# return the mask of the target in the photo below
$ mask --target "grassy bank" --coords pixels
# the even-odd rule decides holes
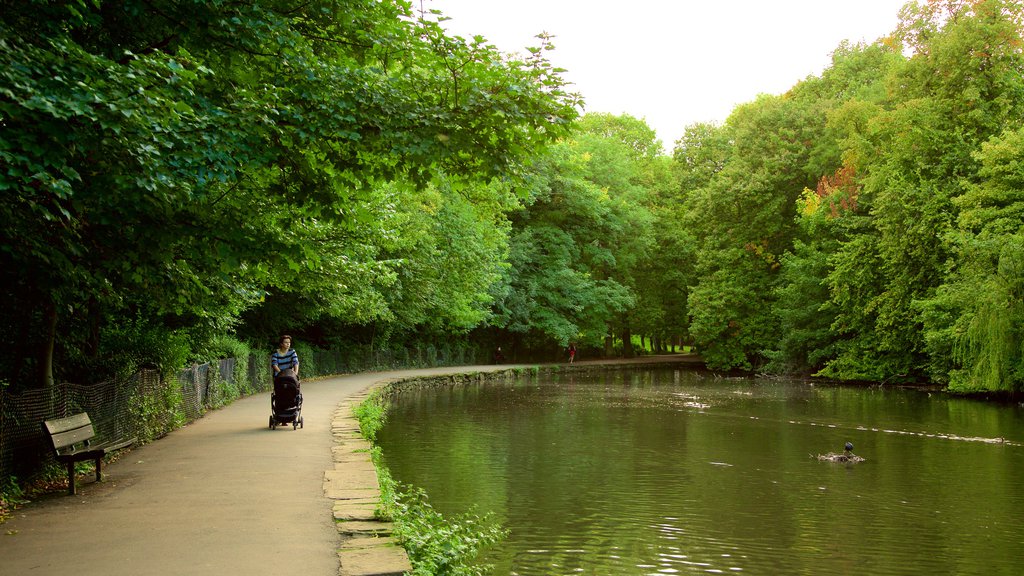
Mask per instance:
[[[381,491],[381,504],[377,512],[378,517],[394,523],[394,537],[405,549],[412,563],[414,576],[430,576],[440,574],[459,576],[481,576],[489,571],[490,567],[476,563],[477,558],[482,550],[500,541],[506,536],[506,532],[489,514],[480,516],[472,511],[455,517],[446,517],[435,510],[428,501],[427,495],[419,488],[401,484],[393,479],[383,461],[381,449],[375,443],[376,435],[386,421],[389,402],[387,389],[378,388],[354,410],[362,435],[373,444],[371,451],[372,459],[377,470]]]

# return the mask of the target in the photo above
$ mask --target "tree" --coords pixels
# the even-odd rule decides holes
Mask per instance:
[[[945,362],[935,363],[937,375],[948,378],[950,388],[961,390],[1024,390],[1024,333],[1021,329],[1024,313],[1024,217],[1022,212],[1024,184],[1024,128],[1017,127],[985,143],[975,157],[981,164],[978,183],[970,186],[955,202],[960,210],[956,231],[952,234],[957,264],[934,297],[920,303],[930,350],[935,357],[945,358]]]
[[[771,348],[778,329],[772,313],[773,292],[782,254],[791,245],[795,232],[794,216],[797,196],[813,179],[807,168],[810,151],[806,143],[819,141],[824,128],[823,115],[812,100],[803,99],[795,93],[790,97],[761,96],[757,101],[737,108],[730,117],[725,128],[732,149],[729,154],[713,153],[710,158],[727,157],[720,170],[714,162],[697,164],[708,177],[703,187],[689,191],[685,202],[687,225],[696,239],[695,283],[689,290],[690,333],[709,366],[716,368],[751,368],[763,362],[765,351]],[[688,167],[680,168],[686,173],[699,175]],[[693,158],[677,154],[677,158]]]
[[[0,74],[0,150],[7,168],[0,186],[11,199],[0,212],[10,223],[3,232],[5,296],[18,313],[8,321],[26,328],[17,354],[35,357],[29,347],[51,348],[61,322],[62,345],[80,346],[78,316],[100,325],[106,317],[136,312],[178,328],[225,329],[241,312],[265,301],[268,290],[292,287],[287,275],[324,269],[313,241],[342,238],[351,230],[366,226],[385,182],[396,180],[425,185],[439,169],[461,174],[468,180],[516,174],[531,154],[559,136],[575,115],[576,97],[563,91],[563,82],[545,58],[546,40],[526,59],[509,58],[482,40],[447,37],[436,21],[415,17],[407,2],[318,0],[298,6],[270,0],[245,5],[221,0],[199,4],[169,0],[96,4],[70,0],[55,2],[19,2],[4,10],[0,50],[9,64]],[[352,309],[360,305],[331,302],[327,308]]]
[[[582,118],[576,138],[579,150],[586,158],[586,178],[604,191],[612,208],[608,215],[614,234],[599,241],[608,248],[612,260],[591,264],[592,274],[598,278],[612,278],[627,288],[634,299],[634,304],[613,319],[607,328],[606,353],[611,353],[611,341],[617,333],[620,337],[626,357],[633,356],[632,340],[633,326],[642,309],[642,303],[636,299],[641,291],[637,276],[649,260],[654,247],[654,218],[651,211],[655,201],[654,195],[659,187],[665,187],[657,178],[656,168],[661,156],[661,144],[655,133],[645,122],[628,115],[588,114]]]
[[[941,357],[948,349],[935,327],[927,340],[922,312],[927,309],[932,323],[957,314],[940,313],[933,298],[943,290],[949,261],[957,259],[950,236],[957,217],[955,199],[964,193],[964,186],[976,177],[979,167],[974,155],[983,141],[996,134],[1007,121],[1021,117],[1020,3],[997,0],[911,6],[904,12],[900,32],[915,54],[887,77],[895,101],[869,124],[868,136],[878,154],[865,163],[864,196],[870,200],[871,231],[843,246],[834,259],[829,282],[839,308],[838,323],[851,334],[825,373],[845,378],[924,378],[930,369],[932,377],[942,380]]]
[[[887,75],[904,61],[896,50],[882,44],[854,45],[843,43],[833,54],[833,64],[818,78],[809,78],[798,86],[805,97],[818,99],[827,119],[824,134],[813,145],[807,170],[821,175],[814,190],[806,189],[797,203],[797,231],[793,246],[782,258],[774,311],[780,322],[779,336],[770,351],[770,369],[774,371],[816,373],[836,358],[845,343],[862,326],[851,324],[849,315],[839,321],[839,300],[848,303],[858,292],[832,292],[828,279],[844,246],[851,250],[864,250],[869,246],[858,242],[863,234],[870,232],[870,198],[864,194],[862,182],[873,160],[881,153],[867,135],[871,124],[883,110],[888,98],[885,86]],[[861,266],[859,280],[872,279],[870,266]],[[862,310],[853,304],[852,310]]]
[[[495,288],[495,307],[493,325],[513,334],[528,346],[563,345],[576,339],[593,344],[602,339],[612,318],[633,304],[633,295],[607,271],[615,269],[614,239],[619,237],[618,223],[614,215],[615,204],[607,192],[586,178],[588,158],[580,152],[578,142],[565,141],[553,147],[535,166],[528,197],[522,209],[512,214],[512,234],[510,240],[509,266],[502,281]]]

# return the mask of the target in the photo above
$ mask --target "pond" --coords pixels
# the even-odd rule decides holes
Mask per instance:
[[[662,369],[556,373],[446,388],[408,390],[397,394],[378,441],[394,479],[423,488],[435,508],[444,514],[491,513],[511,534],[480,559],[500,575],[737,573],[760,574],[1024,574],[1024,408],[890,387],[847,387],[765,378],[722,378],[703,371]],[[865,462],[848,464],[818,461],[817,454],[842,453],[846,441]]]

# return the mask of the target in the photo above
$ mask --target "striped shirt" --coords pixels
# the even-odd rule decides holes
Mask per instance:
[[[291,369],[298,366],[299,362],[296,351],[294,349],[290,349],[289,351],[283,354],[276,350],[273,353],[271,357],[271,363],[272,367],[277,366],[281,371]]]

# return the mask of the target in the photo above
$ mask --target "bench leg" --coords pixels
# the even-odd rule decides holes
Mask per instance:
[[[102,482],[102,473],[101,471],[102,457],[97,457],[95,460],[96,482]]]
[[[68,461],[66,464],[68,475],[68,495],[76,495],[75,466],[73,461]]]

